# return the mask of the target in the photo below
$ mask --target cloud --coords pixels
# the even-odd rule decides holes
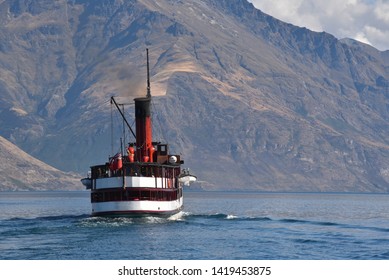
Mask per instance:
[[[389,24],[389,1],[384,1],[386,2],[380,1],[381,3],[381,5],[377,6],[374,11],[374,12],[378,19],[382,20],[383,21],[388,24]]]
[[[340,39],[345,37],[355,39],[372,45],[378,49],[383,50],[389,50],[389,0],[287,0],[247,0],[252,3],[257,8],[281,20],[300,26],[306,27],[314,31],[325,31],[332,34]]]

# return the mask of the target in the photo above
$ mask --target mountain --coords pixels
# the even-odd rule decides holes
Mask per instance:
[[[86,172],[90,165],[103,162],[117,151],[118,141],[111,147],[111,116],[109,97],[114,94],[122,103],[130,103],[134,97],[145,94],[146,48],[150,50],[151,84],[154,101],[154,135],[168,141],[175,152],[182,152],[186,164],[198,177],[204,189],[245,189],[271,191],[312,191],[389,192],[389,51],[381,52],[370,46],[348,39],[339,40],[330,34],[314,32],[282,22],[256,9],[245,0],[204,0],[184,1],[162,0],[109,0],[97,1],[87,0],[57,1],[2,0],[0,4],[0,134],[33,156],[59,169],[67,171]],[[131,119],[133,106],[126,111]]]
[[[0,191],[7,190],[59,190],[57,191],[73,189],[73,190],[82,189],[79,182],[79,179],[76,174],[68,173],[63,172],[48,165],[32,157],[7,140],[0,136],[0,157],[2,160],[0,167],[0,175],[2,179],[0,183]]]

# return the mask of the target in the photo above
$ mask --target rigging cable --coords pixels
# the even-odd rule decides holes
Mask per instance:
[[[111,106],[111,154],[113,157],[114,153],[114,145],[113,141],[114,143],[113,128],[113,106],[112,102],[110,102]]]

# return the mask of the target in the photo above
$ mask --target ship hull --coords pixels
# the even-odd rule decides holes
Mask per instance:
[[[149,215],[156,216],[169,216],[177,213],[181,211],[183,207],[183,197],[172,201],[150,201],[146,200],[140,201],[141,200],[125,201],[116,201],[102,202],[92,203],[92,216],[124,216],[128,217]]]

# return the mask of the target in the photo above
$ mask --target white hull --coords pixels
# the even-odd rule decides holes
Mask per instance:
[[[144,214],[153,215],[168,215],[173,214],[178,212],[182,209],[183,205],[183,197],[172,201],[143,201],[139,200],[129,201],[120,201],[100,202],[92,203],[92,215],[117,216],[140,215]]]

